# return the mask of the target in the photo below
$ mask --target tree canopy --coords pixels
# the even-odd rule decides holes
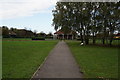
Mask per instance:
[[[89,39],[92,38],[93,42],[94,45],[97,37],[98,34],[100,39],[101,38],[103,40],[103,44],[105,44],[105,40],[109,40],[109,44],[111,45],[113,39],[113,35],[115,31],[116,31],[120,32],[119,26],[120,24],[120,14],[119,16],[120,10],[120,3],[114,2],[82,2],[57,2],[56,7],[55,5],[55,10],[51,11],[53,12],[54,19],[53,17],[53,23],[52,25],[54,26],[55,30],[60,29],[60,28],[67,32],[69,28],[70,29],[73,30],[79,33],[81,37],[81,41],[85,43],[85,44],[89,44]]]

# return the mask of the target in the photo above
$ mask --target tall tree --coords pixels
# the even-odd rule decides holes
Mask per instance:
[[[106,41],[107,43],[109,39],[110,45],[111,45],[113,37],[114,31],[118,28],[120,20],[119,19],[120,17],[119,12],[120,10],[119,3],[115,3],[111,2],[107,3],[91,2],[65,2],[67,3],[62,2],[58,2],[56,5],[55,10],[53,10],[53,17],[54,15],[53,21],[53,25],[55,29],[55,30],[60,29],[61,29],[68,34],[69,30],[73,30],[79,33],[81,37],[81,42],[84,42],[85,44],[89,44],[89,39],[92,34],[93,44],[95,44],[96,39],[96,35],[102,34],[102,42],[104,45]]]

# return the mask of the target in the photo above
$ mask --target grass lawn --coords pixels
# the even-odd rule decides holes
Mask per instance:
[[[53,48],[58,41],[3,41],[2,44],[2,71],[3,69],[2,76],[4,78],[30,78],[33,74],[43,61],[48,54]]]
[[[118,48],[103,47],[91,46],[87,45],[89,46],[80,46],[80,42],[76,41],[66,41],[70,48],[73,54],[73,55],[75,58],[80,67],[81,68],[85,78],[100,78],[98,77],[105,78],[117,78],[118,76]]]

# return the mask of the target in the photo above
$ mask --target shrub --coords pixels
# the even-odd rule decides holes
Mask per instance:
[[[82,39],[78,38],[76,40],[80,41]]]
[[[53,37],[49,36],[47,36],[46,39],[53,39]]]
[[[32,40],[45,40],[45,38],[41,37],[33,37]]]

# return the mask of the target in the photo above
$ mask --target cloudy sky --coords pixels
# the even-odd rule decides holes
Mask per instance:
[[[53,17],[52,15],[52,11],[54,8],[57,1],[58,0],[0,0],[0,26],[8,26],[9,28],[12,27],[16,28],[23,29],[26,27],[27,29],[32,30],[32,31],[37,30],[37,32],[41,32],[42,31],[46,33],[53,32],[54,34],[55,30],[54,32],[54,27],[51,26]]]

